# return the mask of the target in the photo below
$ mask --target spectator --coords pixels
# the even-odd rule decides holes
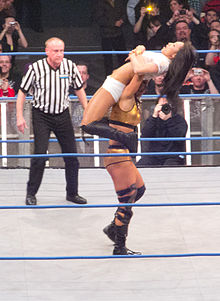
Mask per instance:
[[[186,80],[186,81],[190,80],[192,83],[192,85],[184,85],[181,90],[181,93],[186,94],[217,94],[219,93],[214,84],[210,76],[210,72],[206,70],[201,68],[192,68],[187,75]]]
[[[180,93],[187,94],[217,94],[219,93],[217,89],[210,76],[210,74],[207,70],[200,68],[192,68],[189,72],[186,78],[186,81],[189,80],[192,82],[192,85],[184,85],[181,90]],[[199,100],[193,100],[191,103],[190,107],[191,123],[191,127],[198,130],[200,129],[201,117],[201,101]]]
[[[149,24],[149,20],[151,16],[158,16],[159,14],[159,9],[156,3],[154,3],[150,6],[149,4],[147,7],[146,1],[142,0],[140,0],[137,6],[136,5],[137,17],[137,21],[134,26],[134,32],[136,35],[136,45],[141,44],[146,46],[147,48],[147,42],[155,33],[150,29]]]
[[[0,97],[13,97],[15,96],[15,92],[14,90],[9,84],[8,80],[4,78],[1,78],[0,81]]]
[[[79,61],[77,64],[77,69],[78,69],[82,79],[83,83],[83,87],[86,93],[86,95],[91,95],[91,96],[95,93],[97,89],[89,85],[88,82],[90,76],[89,72],[89,68],[87,64],[85,62]],[[80,127],[83,115],[83,110],[82,105],[78,102],[74,102],[72,105],[72,122],[74,127]],[[70,94],[74,94],[74,90],[71,86],[70,89]]]
[[[134,26],[136,22],[135,13],[135,8],[139,2],[141,0],[128,0],[127,5],[127,14],[128,20],[132,26]]]
[[[87,95],[93,95],[96,91],[97,89],[91,86],[90,86],[88,82],[90,77],[89,68],[88,64],[84,63],[86,62],[79,61],[77,64],[77,67],[81,76],[83,83],[83,87]]]
[[[194,31],[194,37],[196,45],[201,45],[197,48],[200,49],[208,49],[209,45],[208,32],[209,34],[211,24],[213,20],[218,20],[218,16],[217,12],[213,9],[212,9],[205,11],[204,21],[199,24],[195,26]]]
[[[165,72],[161,74],[157,76],[156,76],[152,79],[149,82],[146,90],[146,94],[151,95],[161,95],[161,90],[162,92],[164,78],[166,74],[166,72]],[[142,115],[141,122],[141,127],[143,127],[143,125],[144,121],[148,118],[153,111],[154,110],[154,106],[151,106],[149,111],[149,107],[147,106],[147,102],[142,102],[142,106],[141,115]]]
[[[181,115],[176,113],[176,108],[172,108],[168,103],[167,98],[159,98],[154,110],[153,114],[145,121],[142,130],[141,138],[158,138],[181,137],[185,137],[188,128],[187,124],[185,120]],[[139,160],[136,165],[140,167],[140,166],[169,165],[185,165],[185,160],[184,156],[180,155],[145,155]],[[185,152],[185,141],[149,141],[148,144],[146,140],[143,144],[142,152]]]
[[[195,36],[195,34],[191,28],[190,30],[190,27],[188,23],[184,20],[180,20],[175,23],[174,31],[175,33],[175,39],[174,37],[173,41],[180,41],[184,42],[188,41],[192,43],[194,47],[198,49],[199,47],[199,46],[196,42],[194,38]]]
[[[210,44],[209,50],[220,50],[220,33],[219,31],[214,29],[215,30],[210,30],[209,35],[208,33],[209,39],[209,46]],[[214,66],[220,59],[220,53],[218,52],[216,53],[212,52],[208,52],[206,56],[205,62],[207,66]]]
[[[179,20],[181,21],[177,21],[175,25],[175,35],[176,41],[183,41],[181,42],[191,41],[191,30],[187,22],[183,20]],[[194,46],[195,48],[195,45]]]
[[[172,12],[173,14],[175,11],[179,11],[183,9],[187,9],[189,7],[184,4],[187,4],[183,2],[185,1],[179,0],[169,0],[169,5],[170,9]]]
[[[193,28],[191,31],[189,24],[185,21],[183,20],[179,20],[181,21],[176,22],[174,30],[175,30],[175,36],[173,39],[173,41],[180,41],[184,42],[188,41],[192,43],[192,44],[196,49],[200,49],[200,47],[197,43],[196,39],[195,38],[195,32],[193,32]],[[197,55],[197,59],[196,60],[195,65],[202,67],[204,67],[205,63],[205,54],[202,53]]]
[[[220,21],[218,20],[213,20],[210,24],[210,30],[214,30],[214,29],[219,31],[220,33]]]
[[[205,6],[204,4],[203,11],[205,12],[210,11],[208,10],[213,9],[218,13],[220,13],[220,4],[219,0],[208,0],[210,1],[205,1]]]
[[[169,1],[170,7],[171,12],[172,10],[172,16],[168,21],[166,24],[169,26],[173,26],[176,22],[181,21],[185,21],[189,24],[193,25],[195,24],[199,24],[200,22],[198,18],[190,9],[188,5],[188,4],[181,0],[171,0]]]
[[[16,21],[14,17],[6,17],[2,32],[0,34],[0,40],[2,44],[3,48],[3,52],[17,52],[18,50],[18,46],[25,48],[27,48],[28,44],[26,39],[23,33],[19,23]],[[15,56],[13,56],[12,61],[12,65],[14,65],[15,60]]]
[[[7,55],[2,55],[1,54],[0,59],[1,74],[0,77],[2,79],[7,79],[11,89],[12,87],[17,95],[18,90],[20,86],[21,79],[21,75],[19,73],[12,69],[11,56]]]
[[[161,93],[161,92],[163,85],[163,81],[166,74],[166,72],[164,73],[154,77],[153,79],[149,81],[147,92],[150,95],[156,95],[154,94],[160,95]]]
[[[11,88],[9,84],[7,79],[0,79],[0,97],[13,97],[15,96],[15,92],[13,88]],[[11,115],[10,116],[9,122],[11,123],[14,119],[15,114],[14,113],[14,103],[12,102],[8,102],[7,105],[7,113]],[[1,105],[0,107],[0,126],[1,124]]]
[[[157,16],[151,16],[149,20],[149,26],[152,31],[153,31],[154,35],[148,40],[147,45],[147,49],[152,50],[158,50],[160,49],[168,43],[168,40],[169,28],[166,24],[162,24],[159,17]]]
[[[126,49],[125,41],[122,29],[125,19],[125,9],[123,0],[98,0],[96,5],[95,12],[95,18],[100,28],[102,50],[107,51],[115,50],[116,51],[125,51]],[[115,67],[113,65],[113,58],[111,54],[104,54],[104,63],[106,76],[110,75]],[[119,66],[123,65],[127,56],[126,54],[117,54],[118,62]]]
[[[200,16],[202,9],[202,2],[204,1],[198,0],[188,0],[189,5],[195,12],[197,16]]]
[[[211,77],[213,81],[214,85],[215,85],[217,90],[220,91],[220,59],[217,64],[215,66],[214,65],[210,71]]]
[[[16,12],[13,4],[14,0],[4,0],[4,10],[3,10],[6,16],[13,16],[15,19],[16,15]]]

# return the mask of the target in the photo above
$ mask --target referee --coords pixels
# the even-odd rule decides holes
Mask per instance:
[[[27,125],[23,115],[23,109],[25,100],[27,93],[33,95],[32,110],[32,117],[34,137],[34,154],[46,154],[48,148],[49,138],[52,130],[57,138],[63,153],[77,153],[75,138],[69,111],[69,86],[73,86],[76,95],[85,109],[87,105],[87,100],[85,92],[83,88],[83,82],[76,66],[71,60],[64,58],[64,43],[60,38],[53,37],[45,42],[45,49],[47,57],[33,63],[22,80],[18,94],[17,103],[17,126],[19,131],[23,133]],[[79,163],[77,157],[64,157],[65,166],[66,188],[66,200],[72,202],[79,204],[86,204],[87,200],[78,195],[78,175]],[[41,183],[44,171],[46,158],[32,158],[27,186],[26,205],[37,205],[36,195]]]

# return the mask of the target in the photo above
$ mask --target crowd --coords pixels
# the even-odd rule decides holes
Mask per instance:
[[[185,137],[188,126],[184,118],[182,103],[178,96],[178,92],[189,94],[202,93],[220,93],[220,23],[219,19],[220,7],[217,0],[206,1],[168,0],[96,0],[94,19],[100,28],[101,46],[104,51],[123,51],[117,54],[117,64],[112,54],[104,54],[104,69],[107,78],[98,91],[90,86],[89,64],[83,61],[73,62],[64,57],[64,41],[55,37],[48,39],[45,44],[46,57],[31,64],[23,77],[17,67],[15,55],[9,56],[9,52],[16,52],[21,48],[28,48],[28,43],[20,25],[22,1],[0,0],[0,51],[8,53],[0,56],[0,97],[9,97],[17,95],[17,128],[23,134],[27,125],[23,115],[23,110],[26,94],[33,95],[32,117],[34,136],[34,154],[46,154],[50,133],[54,132],[64,153],[77,153],[74,131],[74,127],[81,127],[86,131],[111,139],[108,152],[113,153],[128,152],[128,157],[105,158],[105,165],[114,182],[116,192],[120,203],[134,203],[144,194],[145,186],[136,166],[169,165],[185,165],[185,157],[180,155],[143,156],[135,166],[129,153],[136,152],[136,127],[140,120],[140,97],[143,93],[150,94],[157,94],[158,98],[152,111],[144,116],[141,136],[144,138]],[[122,255],[129,253],[125,245],[128,228],[132,214],[132,209],[121,206],[116,212],[115,217],[111,224],[104,228],[105,234],[116,243],[113,254]],[[85,205],[88,201],[78,194],[78,179],[79,163],[77,157],[65,157],[66,201]],[[26,197],[26,205],[37,205],[36,195],[42,181],[46,158],[32,158]],[[142,152],[185,152],[185,141],[153,141],[149,143],[142,142]],[[128,50],[124,26],[129,27],[129,33],[133,38],[133,50],[128,55],[122,52]],[[31,27],[41,33],[40,6],[33,18],[37,23]],[[69,111],[69,94],[76,94],[81,104],[75,103]],[[110,123],[100,123],[100,119],[106,116],[108,108],[112,108]],[[197,54],[194,60],[194,50],[210,50],[213,52]],[[94,95],[91,101],[87,102],[86,95]],[[161,54],[156,54],[152,51],[162,49]],[[33,5],[38,1],[32,0]],[[195,106],[200,102],[194,102]]]

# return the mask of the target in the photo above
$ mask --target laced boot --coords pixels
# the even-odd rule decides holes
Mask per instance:
[[[115,225],[116,232],[115,241],[115,246],[113,251],[113,255],[128,255],[128,252],[126,246],[125,247],[127,233],[128,227],[129,226],[125,225],[119,226]]]
[[[131,153],[136,153],[137,151],[137,145],[138,137],[136,132],[134,132],[126,133],[118,130],[110,126],[109,126],[107,122],[99,121],[95,121],[88,124],[89,125],[84,125],[81,127],[83,131],[93,135],[97,135],[102,137],[111,139],[119,142],[126,146]]]
[[[113,221],[103,229],[103,231],[108,237],[108,238],[114,242],[115,242],[116,228],[115,230],[116,225],[115,227],[115,222]]]

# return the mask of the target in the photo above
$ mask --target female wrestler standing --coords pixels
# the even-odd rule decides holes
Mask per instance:
[[[114,157],[105,157],[104,164],[114,183],[115,189],[120,203],[133,203],[140,199],[145,192],[145,188],[143,180],[141,176],[129,155],[129,151],[126,146],[117,141],[111,140],[109,142],[108,153],[128,153],[128,156]],[[133,78],[123,91],[123,92],[118,102],[113,106],[109,122],[110,127],[121,131],[125,133],[134,132],[138,123],[140,122],[139,98],[143,93],[146,87],[146,83],[143,79],[143,76],[134,75]],[[125,245],[129,222],[133,214],[132,211],[132,207],[118,207],[113,222],[104,228],[104,232],[109,238],[115,242],[115,246],[113,251],[113,255],[127,255],[129,252]]]
[[[190,42],[177,42],[173,43],[170,43],[163,47],[160,54],[149,51],[145,51],[145,47],[141,45],[139,46],[129,54],[130,61],[114,71],[105,81],[103,84],[93,96],[84,112],[83,120],[81,124],[84,131],[90,134],[112,139],[120,142],[126,145],[131,152],[136,152],[137,140],[137,135],[134,133],[125,133],[110,127],[106,123],[100,122],[103,117],[110,107],[117,103],[126,85],[128,85],[135,74],[144,75],[145,79],[150,79],[154,76],[167,72],[167,74],[164,80],[165,86],[164,92],[167,96],[168,101],[171,102],[175,99],[187,73],[193,64],[195,57],[195,52]]]

